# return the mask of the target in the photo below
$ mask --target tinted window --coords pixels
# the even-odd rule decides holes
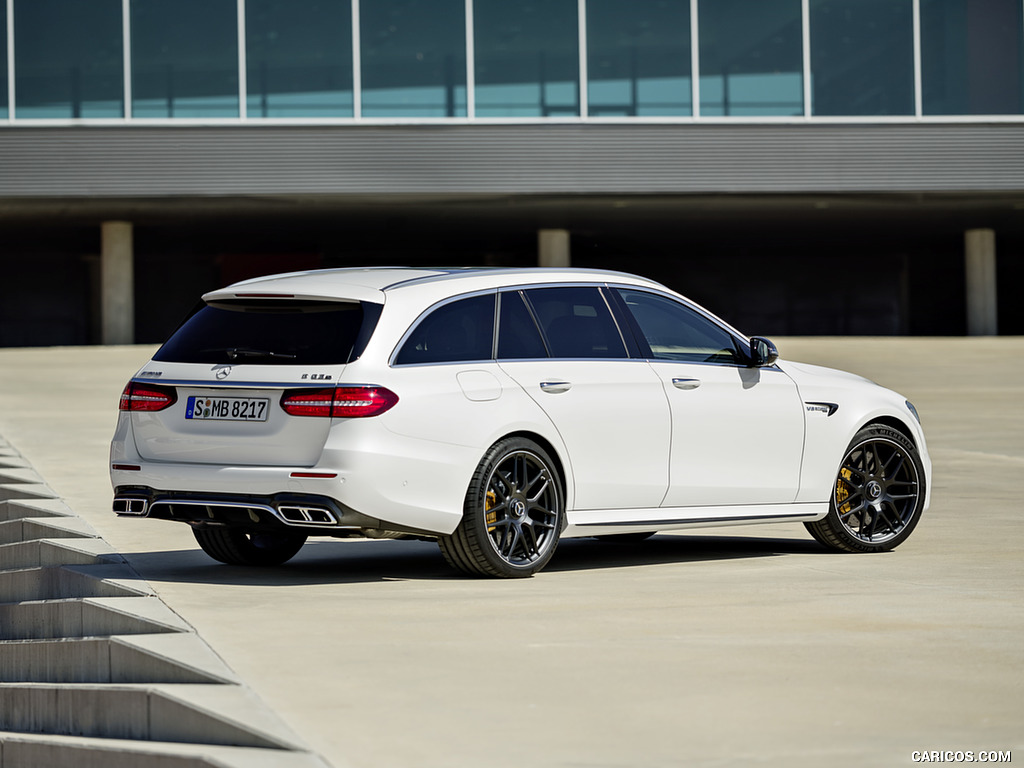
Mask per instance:
[[[801,0],[762,0],[752,3],[747,0],[699,0],[700,88],[701,114],[707,116],[799,115],[803,113],[802,42]]]
[[[547,357],[547,351],[534,319],[524,303],[522,296],[519,292],[509,292],[501,294],[497,358],[502,359],[533,359]]]
[[[9,117],[8,112],[8,85],[7,62],[7,24],[6,13],[0,13],[0,118],[5,118]]]
[[[233,0],[131,0],[131,21],[132,114],[136,117],[158,118],[181,117],[237,117],[239,112],[239,91],[237,17],[237,3]]]
[[[533,117],[579,115],[579,66],[577,0],[475,0],[474,7],[475,65],[475,95],[476,115],[482,117]]]
[[[185,322],[154,356],[154,360],[168,362],[255,364],[339,364],[348,362],[359,344],[365,344],[368,329],[362,327],[375,323],[379,313],[379,306],[358,303],[276,301],[259,303],[225,302],[202,308]]]
[[[921,0],[921,42],[923,110],[925,114],[1010,114],[1024,112],[1024,26],[1021,0]]]
[[[453,117],[466,115],[465,0],[376,0],[360,6],[362,95],[362,115],[369,117]]]
[[[567,287],[563,288],[544,288],[529,290],[526,294],[542,327],[552,358],[623,358],[627,356],[618,328],[599,289],[595,287]]]
[[[446,304],[433,311],[416,326],[402,347],[395,360],[396,365],[485,360],[492,360],[495,294],[490,294],[463,299]]]
[[[588,0],[586,10],[588,74],[588,113],[594,116],[622,115],[635,116],[660,115],[690,115],[692,111],[690,32],[690,0],[650,0],[641,4],[631,0]]]
[[[733,335],[693,309],[668,298],[640,291],[620,290],[620,294],[636,322],[643,337],[650,349],[650,358],[655,359],[701,362],[736,363],[741,361]]]
[[[813,94],[812,109],[814,115],[910,115],[914,113],[913,6],[911,0],[810,0],[810,46]]]
[[[14,6],[16,93],[16,113],[18,118],[102,118],[123,116],[123,88],[122,9],[120,0],[92,0],[86,4],[79,0],[18,0]]]
[[[246,0],[247,113],[249,117],[295,117],[310,116],[349,117],[353,115],[352,92],[352,14],[349,2],[326,3],[319,0]]]

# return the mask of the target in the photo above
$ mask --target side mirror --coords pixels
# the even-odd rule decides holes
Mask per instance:
[[[774,344],[769,340],[763,337],[752,337],[750,343],[750,353],[751,365],[754,367],[765,367],[770,366],[775,363],[779,355],[778,350]]]

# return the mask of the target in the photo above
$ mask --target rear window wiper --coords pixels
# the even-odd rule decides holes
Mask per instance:
[[[223,352],[232,360],[236,360],[240,358],[262,358],[285,359],[295,359],[296,355],[292,354],[280,353],[268,350],[263,350],[244,347],[232,347],[230,348],[208,349],[201,350],[204,352]]]

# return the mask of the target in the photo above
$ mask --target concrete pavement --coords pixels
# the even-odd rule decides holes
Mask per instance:
[[[531,580],[508,582],[468,579],[448,570],[434,544],[390,541],[312,541],[289,565],[269,571],[216,565],[199,550],[186,526],[158,521],[117,519],[111,514],[106,454],[122,385],[153,351],[146,347],[0,350],[0,434],[49,490],[138,575],[128,587],[158,599],[223,664],[217,670],[246,691],[220,713],[233,723],[265,722],[294,755],[359,768],[649,767],[734,764],[876,766],[911,765],[914,750],[1021,750],[1024,746],[1024,571],[1017,480],[1024,468],[1024,341],[1020,339],[778,339],[783,356],[852,370],[907,394],[922,413],[936,469],[932,509],[906,544],[889,555],[851,556],[825,553],[798,524],[696,531],[629,545],[564,541],[549,568]]]

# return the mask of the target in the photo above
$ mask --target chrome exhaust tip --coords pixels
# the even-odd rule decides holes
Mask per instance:
[[[301,505],[279,505],[278,512],[282,519],[289,523],[304,525],[313,525],[336,526],[338,522],[334,515],[326,508]]]
[[[148,503],[147,499],[128,497],[115,497],[113,501],[112,509],[114,513],[118,515],[137,516],[146,516],[148,509]]]

